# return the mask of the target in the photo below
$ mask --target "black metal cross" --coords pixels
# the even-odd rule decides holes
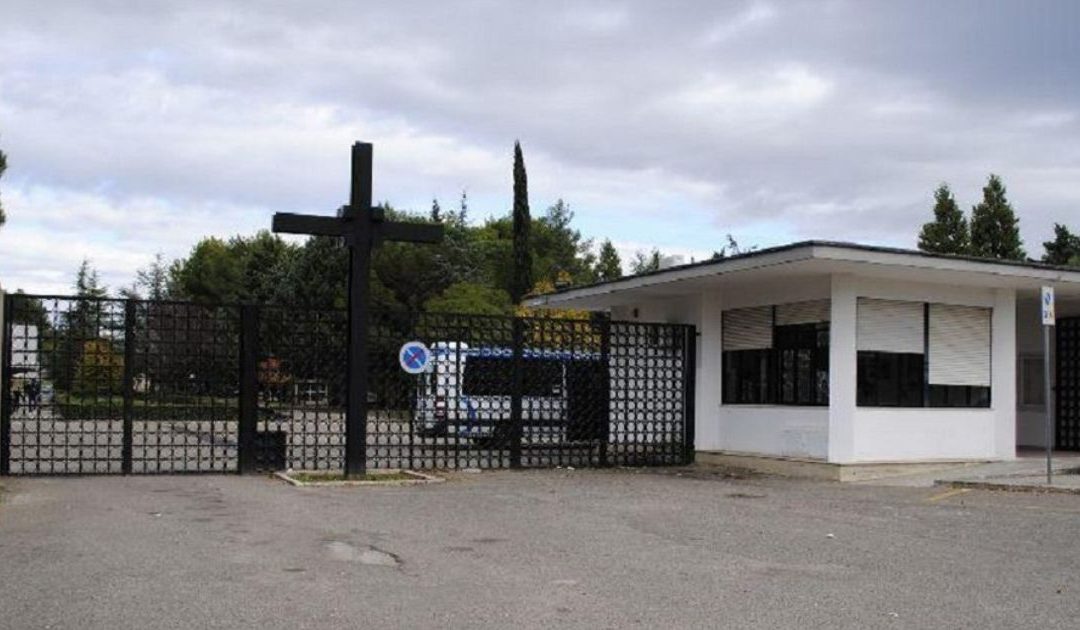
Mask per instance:
[[[277,213],[273,217],[272,232],[344,237],[349,250],[347,392],[345,427],[345,476],[351,477],[366,474],[366,442],[367,426],[369,291],[372,249],[384,240],[429,243],[440,242],[443,236],[443,227],[439,225],[391,222],[385,221],[385,212],[380,208],[372,208],[372,144],[357,142],[352,146],[352,166],[350,202],[340,210],[339,217]]]

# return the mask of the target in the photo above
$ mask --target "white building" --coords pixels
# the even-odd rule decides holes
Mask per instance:
[[[763,250],[721,260],[690,264],[537,297],[530,305],[608,310],[615,319],[694,324],[698,329],[695,438],[696,451],[842,464],[1014,459],[1018,446],[1043,446],[1044,413],[1039,289],[1046,284],[1056,288],[1058,321],[1054,358],[1057,446],[1080,449],[1080,318],[1080,271],[1034,264],[993,261],[842,243],[811,241]]]

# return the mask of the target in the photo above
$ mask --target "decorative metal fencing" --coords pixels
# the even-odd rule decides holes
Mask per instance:
[[[4,373],[0,411],[0,474],[188,473],[342,469],[345,449],[346,363],[347,320],[343,311],[274,306],[229,306],[160,301],[14,295],[5,298]],[[451,314],[371,312],[366,464],[371,469],[437,469],[684,464],[693,459],[694,328],[690,326],[611,321],[603,316],[588,320],[496,317]],[[398,366],[398,349],[413,339],[430,348],[430,361],[424,373],[409,375]]]

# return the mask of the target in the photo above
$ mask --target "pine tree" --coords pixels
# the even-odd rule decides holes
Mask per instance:
[[[440,205],[437,198],[433,198],[431,210],[430,217],[433,222],[440,223],[442,222],[442,214]]]
[[[169,276],[163,253],[159,252],[155,256],[154,260],[145,268],[137,270],[135,283],[136,293],[140,293],[139,288],[145,293],[146,297],[151,300],[164,300],[168,295],[168,288]]]
[[[0,179],[6,170],[7,166],[6,156],[3,151],[0,151]],[[3,209],[2,202],[0,202],[0,226],[3,226],[6,221],[6,216]]]
[[[963,255],[970,252],[969,226],[962,212],[959,208],[947,184],[943,183],[935,190],[934,220],[923,225],[920,233],[918,246],[920,250],[935,253]]]
[[[1055,223],[1054,228],[1055,239],[1043,243],[1045,253],[1042,258],[1042,262],[1058,265],[1080,264],[1080,235],[1074,234],[1064,225]]]
[[[605,240],[602,244],[599,251],[599,255],[595,270],[598,279],[602,281],[609,281],[621,278],[623,274],[619,255],[610,240]]]
[[[648,254],[640,250],[636,252],[634,258],[630,263],[631,272],[636,275],[660,270],[663,256],[657,248],[653,248]]]
[[[463,226],[467,224],[468,206],[468,199],[467,192],[464,188],[461,194],[457,222]]]
[[[1013,209],[1006,199],[1006,189],[1002,181],[997,175],[991,174],[988,183],[983,189],[983,202],[973,207],[971,222],[971,242],[970,253],[975,256],[1005,260],[1025,261],[1026,256],[1019,233],[1018,220]]]
[[[514,187],[514,195],[512,221],[512,234],[513,270],[510,289],[512,301],[517,305],[532,288],[532,257],[530,249],[530,238],[531,218],[529,208],[527,186],[527,178],[522,151],[519,142],[515,142],[513,171]]]

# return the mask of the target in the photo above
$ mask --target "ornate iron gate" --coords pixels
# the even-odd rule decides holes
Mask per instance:
[[[1056,369],[1055,373],[1056,407],[1056,448],[1066,450],[1080,450],[1080,318],[1059,318],[1056,323]]]
[[[345,448],[344,413],[349,390],[345,370],[347,323],[344,311],[274,306],[205,305],[181,302],[14,295],[5,298],[4,374],[0,412],[0,474],[48,474],[241,472],[276,469],[321,470],[342,468]],[[695,332],[691,326],[612,321],[601,316],[588,320],[496,317],[449,314],[372,312],[371,317],[366,455],[367,467],[436,469],[684,464],[692,460]],[[421,341],[432,351],[428,372],[408,375],[398,365],[398,348],[411,339]]]

